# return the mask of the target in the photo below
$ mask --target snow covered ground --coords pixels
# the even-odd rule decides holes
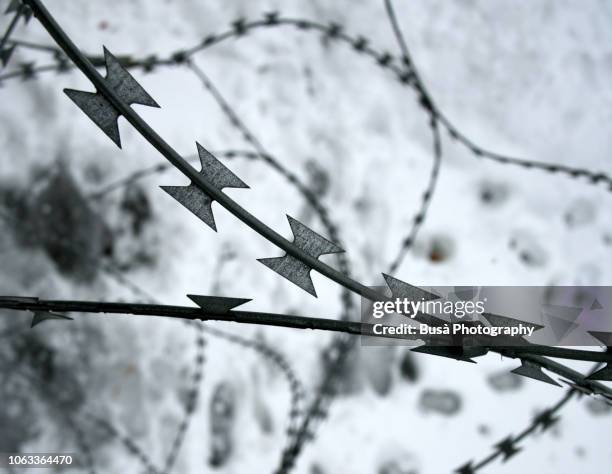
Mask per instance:
[[[432,165],[431,132],[412,90],[345,44],[322,42],[318,33],[287,27],[254,31],[201,52],[195,59],[263,145],[287,167],[313,186],[328,181],[322,200],[330,208],[356,279],[375,286],[395,255],[413,220]],[[612,173],[611,150],[612,7],[606,1],[427,1],[397,2],[398,16],[423,79],[442,111],[471,139],[486,148],[521,157]],[[603,185],[479,160],[443,134],[444,155],[438,185],[416,244],[395,275],[415,285],[612,285],[612,198]],[[447,473],[469,460],[485,457],[496,442],[525,428],[536,411],[548,407],[564,395],[563,389],[528,380],[515,388],[494,391],[489,376],[515,368],[516,362],[489,355],[475,365],[415,354],[419,377],[411,383],[400,376],[402,353],[362,347],[355,385],[338,399],[299,460],[295,473]],[[216,234],[158,188],[186,182],[173,170],[139,181],[151,211],[140,232],[134,231],[121,189],[92,205],[114,233],[113,258],[124,264],[123,277],[163,304],[191,304],[185,294],[216,294],[254,299],[244,309],[336,317],[340,312],[340,290],[333,282],[313,273],[317,300],[255,261],[282,254],[215,204]],[[84,315],[73,323],[46,323],[30,331],[50,348],[55,366],[71,368],[82,396],[79,408],[108,418],[161,466],[182,416],[195,352],[195,331],[176,321]],[[278,8],[284,16],[341,23],[347,32],[369,38],[374,48],[398,53],[381,1],[290,1],[112,0],[101,2],[55,0],[47,5],[81,50],[100,56],[103,44],[116,55],[161,56],[198,44],[207,34],[224,32],[236,18],[253,19]],[[121,151],[62,93],[63,88],[93,90],[81,73],[62,74],[44,73],[32,81],[6,80],[0,89],[0,187],[44,187],[45,171],[61,160],[85,195],[137,170],[164,162],[163,158],[121,118]],[[237,394],[232,438],[235,448],[218,473],[272,473],[284,444],[290,398],[287,384],[278,370],[254,351],[208,335],[200,400],[177,460],[176,473],[210,471],[210,400],[219,382],[229,383]],[[160,135],[183,155],[194,155],[197,141],[210,150],[251,149],[191,71],[183,67],[161,67],[152,74],[132,73],[162,108],[135,107]],[[522,452],[507,463],[494,462],[484,473],[604,473],[612,463],[610,415],[595,415],[585,398],[565,406],[557,429],[524,442]],[[143,301],[143,296],[103,271],[90,281],[60,273],[46,252],[37,246],[24,248],[12,225],[5,222],[0,239],[0,293],[74,299]],[[286,213],[325,235],[324,228],[295,189],[262,162],[235,158],[223,162],[252,188],[226,192],[274,229],[290,237]],[[212,327],[265,341],[285,355],[310,391],[321,374],[320,353],[331,337],[322,333],[210,323]],[[24,406],[39,416],[32,420],[36,433],[18,437],[24,451],[80,451],[72,435],[65,436],[66,421],[34,395]],[[99,434],[100,447],[94,454],[98,472],[141,472],[142,466],[118,441]],[[459,411],[447,415],[423,408],[423,394],[432,389],[450,391],[461,399]],[[15,37],[50,45],[51,40],[36,21],[18,29]],[[10,72],[22,61],[50,62],[46,53],[19,51],[5,70]],[[443,261],[431,262],[431,247],[437,243],[448,250]],[[19,328],[25,332],[28,316],[5,312]],[[377,391],[376,372],[389,376],[389,390]],[[0,439],[17,428],[0,416]],[[381,468],[395,459],[408,466],[399,472]],[[271,418],[271,429],[265,429],[262,412]],[[40,384],[49,388],[60,375]],[[314,168],[325,178],[312,178]],[[23,364],[40,365],[21,357]]]

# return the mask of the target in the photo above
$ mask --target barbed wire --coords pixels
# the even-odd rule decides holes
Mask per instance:
[[[355,335],[374,335],[373,324],[330,319],[306,317],[293,315],[236,311],[230,312],[206,311],[202,312],[198,308],[152,304],[91,302],[68,300],[44,300],[34,297],[25,297],[3,296],[0,300],[0,307],[30,311],[43,311],[51,313],[64,312],[77,312],[127,314],[171,317],[175,318],[231,321],[250,324],[259,324],[304,329],[315,329],[345,333]],[[536,363],[560,375],[570,378],[584,390],[610,397],[610,392],[602,391],[600,386],[595,390],[588,385],[590,381],[584,379],[579,373],[539,356],[544,355],[548,357],[585,361],[612,362],[612,354],[608,352],[600,352],[529,344],[525,346],[502,346],[485,348],[499,353],[503,356],[519,359],[524,362]],[[109,272],[123,284],[128,284],[130,289],[154,301],[147,293],[121,275],[117,269],[107,264],[105,270]],[[435,336],[429,340],[434,344],[442,344],[447,341],[442,337],[438,342]],[[393,336],[386,334],[375,337],[407,338],[405,336]],[[0,217],[6,218],[7,214],[0,211]],[[487,351],[482,351],[476,355],[484,355]],[[459,358],[460,352],[455,355]]]
[[[129,106],[129,102],[101,78],[88,60],[82,55],[47,11],[39,0],[24,0],[34,11],[39,20],[70,58],[94,84],[98,92],[96,96],[103,98],[117,115],[122,115],[154,146],[181,171],[192,180],[192,184],[207,196],[217,201],[255,231],[287,253],[282,259],[293,258],[310,270],[315,269],[340,285],[368,299],[380,299],[380,295],[344,274],[320,262],[317,257],[297,245],[298,237],[292,223],[295,237],[294,242],[289,242],[246,211],[198,173],[148,126]],[[518,164],[525,167],[542,169],[551,173],[560,172],[572,177],[587,176],[595,184],[602,181],[612,184],[610,178],[606,174],[558,165],[553,165],[495,154],[477,147],[457,131],[448,120],[437,109],[429,99],[425,89],[418,86],[418,82],[401,67],[403,80],[408,84],[416,85],[421,105],[432,114],[432,128],[437,132],[438,119],[452,136],[471,149],[476,156],[482,156],[503,163]],[[520,352],[496,350],[504,355],[533,363],[570,379],[573,384],[592,394],[609,395],[606,387],[590,380],[569,368],[540,356],[530,354],[522,347]],[[240,20],[233,23],[233,31],[204,41],[198,50],[230,37],[242,37],[249,29],[245,20]],[[365,38],[359,38],[351,45],[357,50],[373,56]],[[330,37],[348,39],[339,27],[335,25],[325,32]],[[189,51],[174,53],[172,60],[178,64],[185,62],[185,55],[194,54]],[[301,21],[293,24],[301,29],[319,28],[321,24]],[[19,73],[23,77],[34,77],[35,67],[30,64]],[[278,16],[266,15],[266,24],[278,24]],[[120,145],[118,130],[116,137],[107,131],[107,135]],[[94,117],[82,106],[83,110],[96,122]],[[105,60],[109,70],[109,57],[107,53]],[[149,67],[156,61],[148,58]],[[389,62],[386,67],[398,68]],[[112,79],[110,69],[106,80]],[[465,352],[465,348],[461,348],[460,352]],[[277,270],[282,276],[288,277]],[[404,55],[404,60],[410,56]]]
[[[41,299],[37,297],[15,296],[0,296],[0,308],[22,311],[39,311],[55,313],[100,313],[124,315],[156,316],[184,320],[220,321],[300,329],[330,331],[353,335],[359,335],[410,341],[423,339],[421,335],[407,335],[377,334],[373,329],[376,325],[369,323],[339,320],[331,318],[311,317],[277,313],[214,309],[210,310],[200,307],[139,303],[108,302],[94,301]],[[545,360],[543,367],[565,377],[578,380],[585,377],[574,371],[546,358],[542,358],[541,354],[554,358],[607,363],[612,362],[612,353],[607,352],[546,346],[530,343],[523,347],[501,346],[492,346],[486,348],[506,357],[529,361]],[[429,341],[435,344],[448,343],[446,338],[433,336]],[[604,394],[611,395],[612,391],[601,385]]]

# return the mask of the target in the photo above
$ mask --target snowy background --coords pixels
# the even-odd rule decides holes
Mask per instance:
[[[216,234],[158,188],[187,183],[176,171],[157,174],[95,200],[86,196],[133,172],[165,161],[121,118],[121,151],[61,92],[64,87],[93,90],[81,73],[61,74],[43,73],[31,81],[5,80],[0,89],[0,293],[63,299],[146,301],[190,305],[186,293],[253,298],[243,309],[338,317],[341,309],[338,286],[314,273],[317,300],[255,261],[282,254],[215,204]],[[411,89],[346,45],[321,41],[321,34],[284,27],[254,31],[206,50],[194,58],[265,147],[321,196],[339,230],[355,279],[376,285],[408,232],[430,172],[432,157],[431,131]],[[397,1],[398,17],[421,75],[441,110],[468,136],[483,147],[517,156],[611,173],[612,111],[612,5],[603,1]],[[183,418],[197,350],[195,330],[179,322],[160,319],[81,315],[73,322],[47,322],[30,331],[28,314],[3,310],[0,322],[0,452],[80,452],[74,419],[92,447],[96,472],[143,472],[143,466],[119,438],[96,428],[88,415],[104,418],[161,467]],[[612,285],[611,197],[603,185],[479,160],[443,134],[444,155],[439,181],[423,229],[395,276],[416,285]],[[363,347],[356,352],[350,381],[300,458],[295,473],[447,473],[469,460],[485,457],[496,442],[525,428],[535,413],[562,398],[564,389],[504,375],[518,363],[489,355],[474,365],[395,350]],[[55,0],[47,5],[77,45],[88,54],[102,55],[102,44],[116,55],[161,56],[198,44],[207,34],[224,32],[237,17],[252,19],[277,8],[285,16],[341,23],[347,32],[368,37],[375,48],[398,53],[381,1],[279,1],[113,0],[98,2]],[[200,397],[176,461],[175,472],[272,473],[285,443],[291,392],[278,368],[252,350],[207,333]],[[186,157],[195,154],[195,141],[214,151],[251,148],[194,75],[184,67],[162,67],[149,74],[131,72],[162,108],[135,107],[155,130]],[[494,462],[484,472],[603,473],[612,463],[610,412],[586,399],[569,402],[555,430],[529,439],[521,453],[507,463]],[[223,160],[252,189],[226,192],[271,227],[290,238],[286,213],[325,235],[322,225],[293,187],[261,161],[236,158]],[[311,395],[322,373],[321,354],[331,338],[330,334],[208,322],[208,326],[267,343],[285,356]],[[220,465],[212,468],[211,401],[221,391],[234,412],[226,425],[232,449]],[[14,37],[49,45],[52,41],[36,21],[18,29]],[[49,63],[49,54],[20,50],[3,72],[14,70],[23,62]],[[57,234],[73,248],[57,245]]]

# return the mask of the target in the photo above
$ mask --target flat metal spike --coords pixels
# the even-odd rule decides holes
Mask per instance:
[[[312,295],[317,297],[316,291],[312,282],[310,275],[312,268],[298,259],[288,254],[281,257],[258,259],[258,261],[265,265]],[[344,252],[345,251],[334,243],[323,237],[287,214],[287,216],[294,238],[293,243],[307,254],[318,259],[321,255],[335,253]]]
[[[422,300],[427,301],[436,300],[442,298],[439,295],[429,292],[400,280],[384,273],[383,276],[394,298],[405,298],[411,300]]]
[[[410,350],[413,352],[422,353],[444,357],[471,363],[477,363],[472,358],[464,356],[462,347],[448,346],[437,346],[423,345]]]
[[[575,321],[582,311],[582,308],[578,307],[555,305],[546,304],[542,306],[542,311],[545,315],[563,319],[571,322]]]
[[[166,192],[215,231],[217,230],[211,205],[214,200],[193,184],[186,186],[159,186]]]
[[[551,315],[547,315],[548,322],[551,329],[556,338],[560,341],[571,332],[577,328],[578,324]]]
[[[562,386],[549,376],[542,371],[541,367],[528,361],[524,360],[521,362],[521,366],[511,371],[513,373],[557,386]]]
[[[0,51],[0,60],[2,63],[3,67],[7,65],[16,47],[17,46],[13,44],[12,46],[9,46],[5,48]]]
[[[212,209],[212,203],[214,200],[199,188],[193,184],[186,186],[161,186],[162,189],[194,214],[215,231],[217,230]],[[236,188],[250,188],[213,155],[198,143],[196,143],[200,160],[202,167],[200,173],[219,190],[227,187]]]
[[[415,286],[409,284],[403,281],[382,272],[382,274],[392,294],[392,298],[398,298],[407,299],[411,301],[430,301],[440,299],[441,296],[427,291]],[[439,326],[447,323],[448,322],[428,314],[422,313],[421,318],[422,322],[432,326]]]
[[[44,321],[49,320],[73,320],[73,318],[60,314],[42,311],[34,312],[31,324],[31,329]]]
[[[609,362],[606,366],[590,375],[587,378],[587,380],[595,380],[612,381],[612,367]]]
[[[599,341],[603,343],[604,346],[611,347],[612,345],[612,332],[596,331],[588,331],[588,333]]]
[[[189,298],[204,310],[214,313],[227,313],[236,307],[251,301],[251,299],[224,297],[213,296],[193,295],[187,295]]]
[[[258,261],[309,293],[317,298],[317,294],[310,276],[310,272],[312,268],[289,254],[282,257],[268,258],[258,259]]]
[[[309,228],[295,219],[288,215],[287,216],[294,238],[294,244],[313,257],[318,258],[322,255],[327,254],[344,252],[344,250],[335,244]]]
[[[519,320],[512,318],[491,313],[482,313],[482,315],[488,323],[489,322],[492,326],[499,327],[516,327],[522,325],[527,327],[532,328],[536,331],[544,328],[545,326],[530,322]]]
[[[583,310],[578,307],[555,305],[547,305],[542,305],[542,313],[547,317],[548,325],[559,342],[570,333],[576,329],[579,325],[574,323]]]
[[[213,155],[211,153],[198,143],[196,143],[199,156],[202,168],[200,173],[218,189],[222,189],[227,187],[232,188],[249,188],[249,186],[247,185]]]
[[[117,120],[121,114],[102,94],[69,89],[63,90],[73,102],[112,139],[120,149],[121,143]],[[104,46],[104,54],[107,73],[104,81],[112,88],[122,101],[129,105],[138,104],[154,107],[160,107],[112,54]]]
[[[590,308],[590,310],[596,310],[603,309],[603,307],[600,302],[596,299],[595,299],[592,304]]]
[[[108,50],[105,46],[104,53],[107,74],[105,79],[108,84],[126,104],[137,104],[159,108],[160,107],[157,103],[133,77]]]
[[[70,89],[64,89],[65,94],[120,148],[121,148],[121,142],[117,120],[120,115],[118,111],[100,94]]]

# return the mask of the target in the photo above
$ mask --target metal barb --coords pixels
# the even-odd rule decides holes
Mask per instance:
[[[438,295],[427,291],[415,286],[409,284],[403,281],[382,272],[382,274],[392,294],[392,298],[404,298],[409,300],[420,301],[418,300],[429,301],[436,300],[442,298]],[[445,321],[432,315],[420,312],[418,320],[431,326],[440,326],[448,323]]]
[[[521,360],[521,366],[511,371],[513,373],[530,378],[551,384],[557,386],[562,386],[549,376],[543,372],[541,367],[529,361],[525,360]]]
[[[612,381],[612,367],[610,363],[608,363],[605,367],[595,372],[587,377],[587,380],[595,380]]]
[[[190,211],[215,231],[217,231],[217,229],[212,209],[212,203],[214,199],[192,183],[187,186],[161,186],[162,189]],[[200,174],[219,190],[227,187],[236,188],[250,188],[214,156],[198,143],[197,144],[198,153],[202,167]]]
[[[544,326],[538,324],[520,320],[504,316],[491,313],[481,313],[485,320],[491,324],[491,326],[500,327],[515,327],[521,325],[526,326],[524,327],[532,328],[536,331],[544,328]]]
[[[101,94],[69,89],[63,89],[67,96],[121,149],[121,140],[117,121],[121,113]],[[107,73],[104,81],[113,89],[119,98],[128,105],[137,104],[158,108],[160,107],[153,99],[111,53],[104,46],[104,59]]]
[[[588,333],[602,343],[603,343],[603,345],[607,347],[611,347],[612,345],[612,332],[596,331],[588,331]]]
[[[55,313],[43,311],[34,311],[32,320],[30,328],[33,328],[43,322],[47,320],[73,320],[73,318],[63,315]]]
[[[189,298],[204,310],[214,313],[227,313],[236,307],[253,300],[249,299],[226,297],[211,296],[195,295],[189,294],[188,297]]]
[[[300,260],[288,254],[281,257],[258,259],[258,261],[265,265],[312,295],[317,297],[316,291],[312,282],[310,275],[312,268]],[[287,215],[288,220],[294,237],[293,244],[309,255],[317,259],[322,255],[327,254],[345,252],[342,248],[313,231],[302,223]]]
[[[454,359],[460,361],[472,363],[477,363],[470,356],[466,356],[464,352],[464,348],[457,346],[437,346],[423,345],[410,350],[413,352],[428,354],[448,358]],[[486,349],[482,349],[486,351]]]

